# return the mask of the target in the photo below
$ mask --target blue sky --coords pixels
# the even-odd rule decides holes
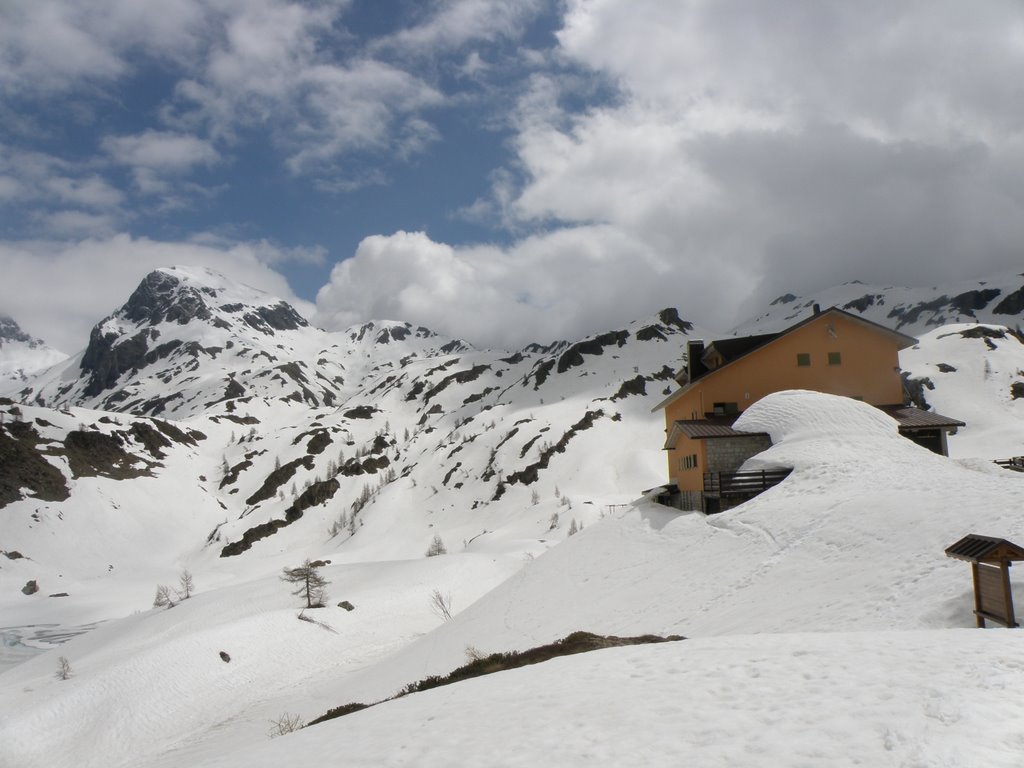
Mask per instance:
[[[378,316],[408,320],[485,345],[509,346],[600,331],[671,305],[703,325],[724,328],[780,293],[808,291],[850,279],[884,283],[927,284],[1019,269],[1024,238],[1024,103],[1019,86],[1024,54],[1024,21],[1019,4],[1006,0],[970,7],[952,0],[907,3],[720,0],[166,0],[11,0],[0,4],[0,309],[66,352],[83,346],[90,326],[121,303],[149,268],[176,263],[201,263],[291,300],[318,325],[334,329]]]

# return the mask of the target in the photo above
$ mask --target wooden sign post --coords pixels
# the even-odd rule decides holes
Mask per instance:
[[[974,587],[975,612],[977,627],[985,628],[987,619],[1007,627],[1019,627],[1015,619],[1009,573],[1012,562],[1024,560],[1024,549],[1004,539],[970,534],[944,550],[947,556],[971,562]]]

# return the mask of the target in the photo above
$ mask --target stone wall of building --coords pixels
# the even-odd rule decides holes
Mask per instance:
[[[737,471],[746,460],[770,447],[772,442],[767,435],[750,435],[752,436],[710,439],[706,440],[707,466],[705,472],[728,472]]]

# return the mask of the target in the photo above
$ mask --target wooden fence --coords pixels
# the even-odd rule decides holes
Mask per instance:
[[[721,498],[728,497],[741,496],[752,497],[778,484],[790,474],[792,470],[789,468],[753,471],[719,472],[704,473],[704,494]]]

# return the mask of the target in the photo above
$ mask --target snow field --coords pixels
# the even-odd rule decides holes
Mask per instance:
[[[954,647],[963,638],[1015,637],[1013,633],[948,632],[973,626],[969,568],[942,555],[944,548],[970,531],[1023,539],[1024,478],[1009,472],[992,473],[931,454],[897,435],[895,422],[863,403],[816,393],[792,392],[769,397],[749,409],[739,426],[771,432],[778,443],[752,463],[795,466],[787,481],[734,511],[707,518],[645,503],[605,516],[535,559],[464,554],[425,559],[330,566],[331,602],[348,598],[358,606],[351,615],[334,608],[312,612],[340,634],[295,620],[295,604],[275,576],[290,554],[218,561],[221,575],[262,579],[200,595],[174,609],[111,622],[59,649],[79,672],[71,681],[53,681],[54,651],[5,673],[0,709],[20,713],[9,729],[20,752],[17,768],[51,765],[200,765],[265,736],[269,721],[287,711],[310,718],[345,702],[378,700],[429,674],[444,674],[465,662],[468,646],[485,653],[533,647],[580,629],[606,634],[681,634],[713,647],[743,648],[746,634],[801,632],[864,632],[863,638],[896,638],[891,629],[932,629]],[[734,688],[713,682],[751,665],[740,656],[728,660],[709,651],[704,664],[680,678],[680,691],[623,690],[608,696],[609,716],[644,734],[645,744],[674,743],[654,727],[679,729],[679,751],[651,752],[650,761],[675,759],[687,748],[708,759],[767,765],[801,733],[812,751],[775,764],[807,764],[855,752],[829,751],[827,744],[887,738],[894,755],[936,755],[924,719],[886,736],[854,696],[821,737],[808,724],[825,705],[811,694],[851,685],[868,664],[902,666],[903,657],[847,664],[844,679],[825,678],[812,692],[805,678],[778,674],[766,715],[745,710]],[[533,672],[579,693],[572,707],[589,712],[602,698],[588,686],[614,687],[618,669],[542,665]],[[469,719],[444,736],[473,754],[496,737],[485,720]],[[894,712],[932,701],[916,698],[928,679],[921,670],[891,686]],[[131,702],[109,742],[91,733],[94,716],[118,702]],[[428,597],[434,585],[452,593],[457,616],[443,624],[429,614]],[[664,704],[674,697],[684,702],[672,717],[623,704],[640,697]],[[518,751],[535,762],[548,762],[553,733]],[[608,745],[581,752],[592,762],[615,762],[628,753]],[[751,729],[750,754],[723,747],[741,726]],[[600,743],[584,723],[578,743],[557,726],[557,738],[573,745]],[[430,744],[435,721],[420,724],[414,708],[410,727]],[[440,579],[431,570],[462,562],[480,565]],[[373,764],[386,748],[365,737],[365,764]],[[785,720],[777,743],[758,716]],[[466,717],[479,718],[493,708],[470,698]],[[791,723],[782,702],[807,701],[805,708]],[[360,591],[372,585],[395,595],[368,600]],[[458,684],[436,695],[461,699],[468,684]],[[55,742],[45,735],[60,720],[68,735]],[[841,638],[829,653],[857,657]],[[256,761],[266,742],[260,741],[243,760]],[[383,706],[381,712],[405,712],[405,701]],[[952,750],[962,732],[951,726],[947,747]],[[965,707],[959,722],[975,718],[976,709]],[[218,650],[233,654],[230,666],[219,661]],[[547,732],[533,720],[516,727]],[[659,649],[635,649],[636,654],[668,653]],[[402,765],[402,749],[388,758]]]
[[[455,765],[523,766],[676,765],[723,766],[1015,766],[1024,750],[1024,704],[1016,693],[1024,683],[1024,638],[1015,632],[953,630],[942,632],[812,633],[705,638],[666,644],[610,649],[569,657],[415,694],[231,754],[212,755],[197,764],[205,768],[270,767],[284,764],[443,767]]]
[[[198,594],[170,609],[157,609],[109,623],[4,673],[0,710],[8,713],[0,724],[0,743],[11,766],[89,766],[142,765],[166,752],[216,737],[223,749],[266,738],[272,720],[289,710],[310,719],[334,704],[334,686],[353,671],[380,660],[441,623],[429,604],[433,589],[452,596],[452,611],[457,613],[520,566],[519,562],[475,555],[460,555],[406,562],[324,567],[323,572],[333,583],[328,587],[329,607],[304,612],[319,624],[298,620],[300,602],[274,574],[258,581]],[[70,659],[75,676],[65,682],[53,678],[58,654]],[[335,606],[343,598],[356,605],[352,613]],[[326,681],[331,681],[332,696],[322,693]],[[231,655],[229,664],[219,659],[220,650]]]
[[[901,353],[901,365],[916,378],[927,377],[935,389],[924,389],[924,395],[934,410],[967,422],[949,441],[950,455],[956,457],[982,457],[990,459],[1002,459],[1024,454],[1024,399],[1012,399],[1011,384],[1024,381],[1024,344],[1008,333],[1002,337],[965,337],[963,333],[976,333],[987,329],[997,334],[1006,333],[1002,325],[953,324],[936,329],[922,336],[918,345]]]

